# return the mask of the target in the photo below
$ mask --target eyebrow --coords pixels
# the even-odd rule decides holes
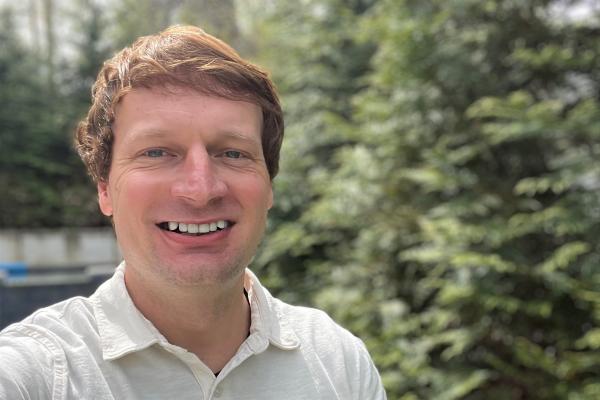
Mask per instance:
[[[222,131],[218,132],[219,138],[238,140],[252,144],[257,145],[262,145],[261,140],[256,140],[254,137],[250,136],[237,132],[227,130],[229,131]]]
[[[142,128],[142,129],[130,131],[130,134],[126,136],[126,142],[134,142],[140,140],[156,138],[162,138],[170,136],[170,133],[161,129],[151,128]]]

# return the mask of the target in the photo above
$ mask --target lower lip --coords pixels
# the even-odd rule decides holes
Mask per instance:
[[[158,228],[167,240],[187,247],[202,247],[220,244],[229,234],[232,227],[228,227],[224,229],[215,231],[208,234],[196,235],[190,235],[182,234]]]

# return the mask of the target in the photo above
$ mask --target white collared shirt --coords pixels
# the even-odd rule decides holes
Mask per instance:
[[[76,297],[39,310],[21,322],[11,325],[0,333],[0,399],[50,399],[54,400],[81,399],[177,399],[285,400],[301,399],[380,400],[386,398],[379,375],[366,349],[360,340],[335,323],[323,312],[313,309],[290,306],[272,297],[250,270],[246,270],[245,284],[251,307],[251,323],[250,334],[234,356],[217,376],[194,354],[170,343],[137,309],[128,294],[124,281],[124,264],[120,264],[113,276],[88,298]]]

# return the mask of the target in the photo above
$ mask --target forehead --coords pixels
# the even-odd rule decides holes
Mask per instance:
[[[246,101],[229,99],[199,92],[191,89],[169,87],[171,88],[137,88],[124,95],[120,100],[115,109],[115,116],[113,124],[113,130],[116,139],[126,133],[140,131],[176,131],[186,128],[209,131],[221,130],[261,136],[262,131],[263,117],[261,107],[254,103]]]
[[[187,102],[191,99],[198,98],[210,99],[221,102],[247,103],[253,105],[262,111],[261,101],[257,97],[250,94],[246,95],[241,93],[237,94],[232,92],[226,88],[219,88],[219,86],[196,89],[196,88],[179,85],[163,84],[159,84],[146,87],[135,87],[131,88],[120,95],[114,109],[116,115],[125,102],[130,103],[145,102],[149,101],[156,102],[157,99],[167,100],[171,102]]]

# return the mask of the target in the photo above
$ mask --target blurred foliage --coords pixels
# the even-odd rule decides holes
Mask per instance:
[[[270,233],[255,265],[282,297],[322,307],[366,341],[381,371],[391,399],[590,399],[600,397],[600,355],[598,351],[600,227],[600,90],[600,19],[591,13],[585,20],[571,20],[550,1],[375,1],[307,0],[300,2],[278,2],[261,23],[259,54],[270,65],[280,86],[287,111],[287,132],[281,176],[276,181],[277,199]]]
[[[68,149],[69,132],[87,107],[89,88],[100,62],[107,54],[141,34],[151,33],[175,22],[196,23],[227,40],[271,70],[281,92],[286,114],[286,131],[280,176],[275,180],[276,200],[269,220],[269,233],[252,266],[277,295],[295,303],[319,306],[366,342],[381,372],[390,399],[600,399],[600,223],[600,17],[596,8],[577,18],[568,12],[578,1],[513,0],[378,0],[220,1],[152,0],[116,2],[104,10],[91,0],[78,0],[77,58],[58,62],[57,92],[52,94],[43,77],[43,61],[20,42],[11,25],[11,14],[5,11],[0,29],[0,140],[1,227],[16,227],[100,224],[93,187],[87,183],[83,168]]]
[[[173,24],[193,24],[201,27],[206,31],[222,39],[243,53],[249,51],[251,44],[241,34],[238,28],[235,0],[122,0],[113,1],[110,16],[115,22],[108,34],[115,48],[119,49],[130,44],[136,37],[155,33]]]
[[[70,132],[74,124],[72,110],[80,106],[69,97],[72,92],[67,85],[48,84],[47,73],[48,69],[38,54],[26,48],[16,34],[13,15],[9,9],[1,10],[0,37],[0,123],[0,199],[0,227],[20,227],[34,228],[39,227],[74,226],[97,224],[100,220],[95,203],[95,196],[90,187],[81,163],[71,150],[70,136],[66,132]],[[74,75],[73,79],[78,80],[80,75]],[[56,86],[61,87],[59,92]]]

